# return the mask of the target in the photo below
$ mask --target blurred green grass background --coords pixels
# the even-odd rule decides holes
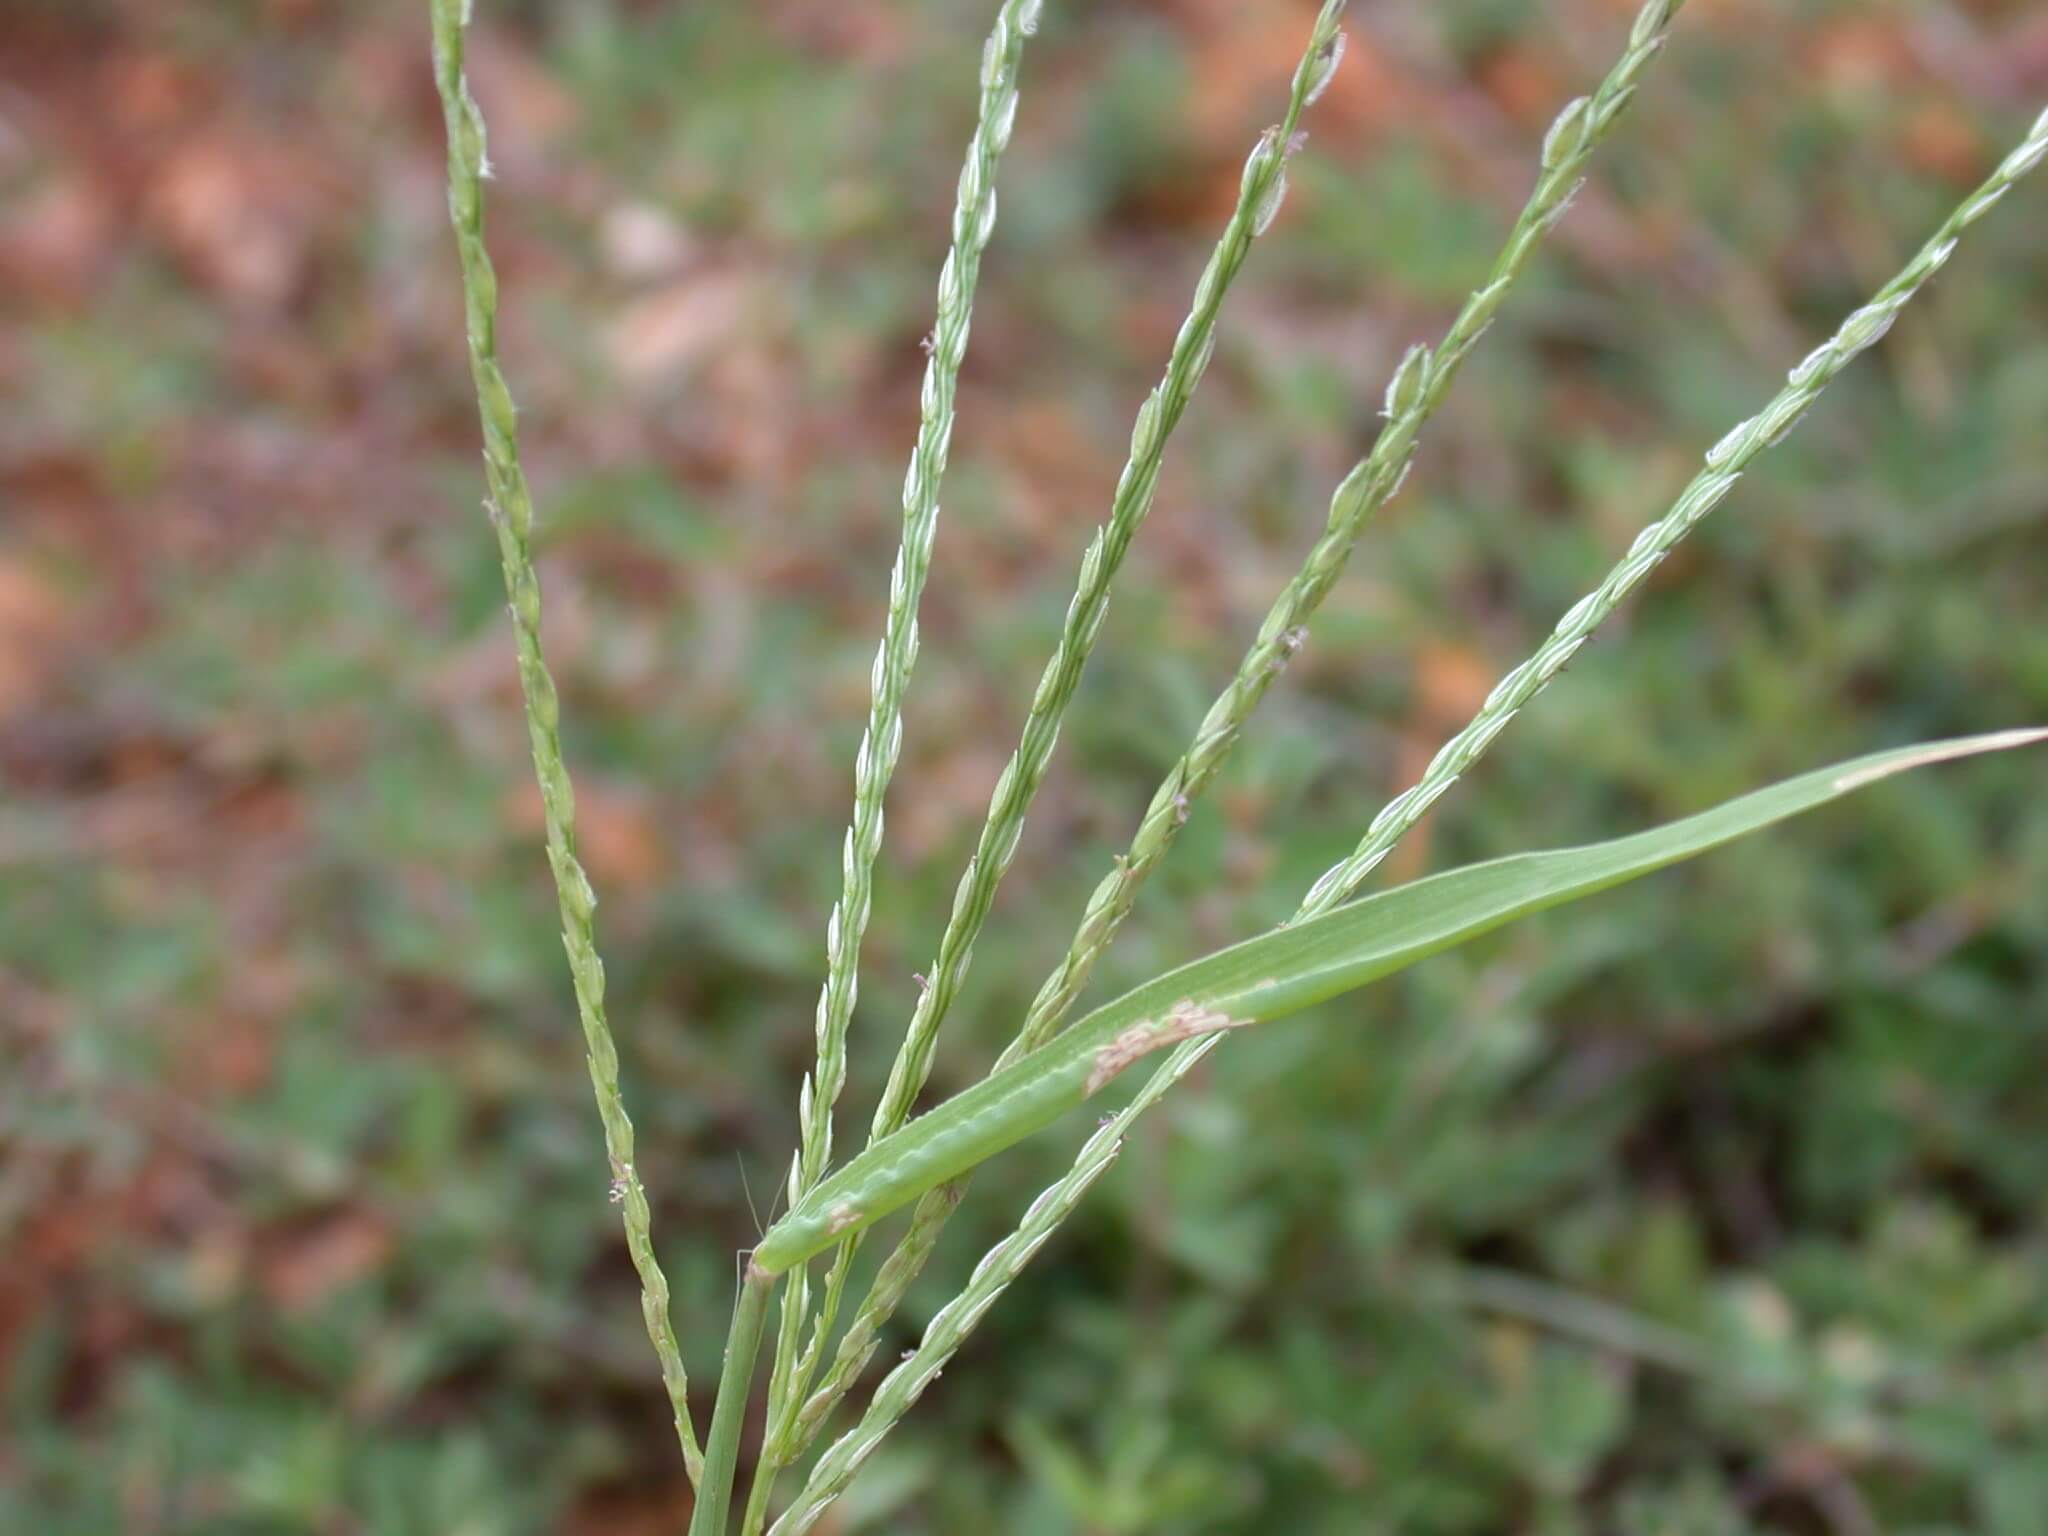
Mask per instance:
[[[606,1187],[544,866],[477,458],[421,6],[398,0],[15,0],[0,37],[0,1527],[0,1531],[408,1536],[675,1531],[688,1504]],[[835,1515],[834,1532],[2048,1533],[2048,814],[2034,761],[1933,773],[1579,912],[1529,925],[1234,1049],[1166,1109],[988,1323]],[[472,68],[492,129],[505,348],[545,522],[542,579],[633,1111],[692,1375],[715,1378],[733,1263],[785,1170],[944,229],[989,7],[926,0],[482,3]],[[1820,335],[1887,275],[2048,99],[2048,17],[2022,0],[1693,0],[1630,121],[1427,438],[1419,465],[1116,949],[1096,997],[1273,921]],[[2030,184],[1973,234],[1946,273],[1398,856],[1392,875],[1630,829],[1827,760],[1920,737],[2048,720],[2048,201]],[[1385,375],[1483,273],[1530,180],[1543,127],[1620,46],[1621,0],[1365,3],[1280,220],[1243,277],[936,1074],[950,1090],[984,1069],[1371,434]],[[979,308],[867,960],[846,1115],[863,1123],[1143,396],[1310,19],[1306,3],[1053,2],[1031,56]],[[898,1325],[907,1340],[1072,1149],[1058,1134],[991,1167]]]

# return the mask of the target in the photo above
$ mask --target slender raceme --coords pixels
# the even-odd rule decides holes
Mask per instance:
[[[1627,47],[1593,95],[1568,103],[1546,136],[1538,179],[1484,282],[1470,295],[1435,349],[1418,344],[1404,358],[1385,391],[1386,424],[1369,453],[1341,481],[1332,497],[1324,531],[1269,611],[1229,686],[1214,700],[1189,747],[1160,783],[1129,846],[1094,891],[1065,957],[1038,994],[1019,1033],[997,1062],[997,1071],[1056,1034],[1154,868],[1166,857],[1196,802],[1228,759],[1252,713],[1306,639],[1308,623],[1337,581],[1364,526],[1398,491],[1412,465],[1422,431],[1546,235],[1565,213],[1593,153],[1627,109],[1643,71],[1661,49],[1682,0],[1650,0],[1634,21]],[[868,1362],[879,1333],[924,1264],[966,1188],[964,1179],[935,1190],[919,1202],[908,1231],[886,1261],[841,1342],[827,1376],[801,1410],[802,1432],[813,1431]]]
[[[828,922],[826,975],[816,1011],[816,1069],[799,1090],[800,1148],[789,1181],[789,1199],[798,1200],[829,1164],[832,1144],[832,1110],[845,1082],[847,1033],[857,996],[859,953],[871,908],[873,867],[882,841],[886,792],[900,751],[903,700],[918,651],[917,613],[936,537],[941,483],[946,468],[959,372],[967,349],[980,259],[997,221],[996,170],[1012,133],[1018,105],[1018,78],[1025,41],[1037,28],[1043,0],[1004,0],[982,50],[978,120],[962,166],[921,394],[920,427],[903,484],[903,532],[892,576],[885,630],[871,672],[871,709],[855,765],[855,809],[843,846],[842,891]],[[799,1359],[797,1348],[809,1302],[807,1278],[799,1273],[785,1291],[770,1386],[771,1422],[780,1422],[804,1390],[816,1352]],[[756,1529],[760,1510],[750,1502],[749,1527]]]
[[[1589,159],[1633,99],[1641,73],[1662,47],[1682,0],[1650,0],[1635,20],[1628,47],[1594,94],[1567,104],[1545,137],[1539,177],[1485,283],[1471,294],[1436,349],[1417,346],[1407,353],[1385,391],[1386,424],[1369,455],[1348,473],[1333,495],[1325,531],[1273,605],[1229,687],[1214,701],[1188,749],[1157,789],[1129,849],[1095,891],[1067,955],[1036,998],[1006,1061],[1035,1048],[1057,1031],[1136,898],[1138,888],[1164,857],[1188,816],[1189,803],[1203,792],[1225,762],[1250,716],[1306,636],[1305,627],[1336,582],[1363,527],[1395,495],[1412,465],[1422,428],[1442,402],[1467,355],[1494,319],[1546,234],[1566,211]]]
[[[2043,112],[2027,135],[1985,183],[1964,200],[1902,271],[1791,372],[1786,387],[1763,411],[1726,434],[1708,453],[1706,466],[1662,518],[1648,526],[1603,582],[1570,610],[1538,652],[1505,677],[1470,724],[1450,741],[1418,783],[1376,817],[1356,852],[1316,882],[1295,921],[1338,905],[1443,791],[1472,764],[1519,709],[1544,688],[1573,653],[1649,572],[1730,490],[1743,467],[1786,435],[1840,370],[1887,331],[1899,312],[1950,256],[1962,231],[1990,210],[2014,183],[2048,157],[2048,111]],[[934,1317],[919,1345],[883,1382],[859,1423],[825,1452],[772,1536],[795,1536],[809,1528],[944,1365],[988,1308],[1110,1163],[1130,1125],[1225,1036],[1221,1031],[1198,1036],[1176,1047],[1130,1103],[1091,1136],[1068,1173],[1035,1200],[1017,1229],[984,1257],[964,1290]]]
[[[1255,239],[1268,228],[1285,193],[1287,161],[1298,146],[1297,131],[1303,113],[1328,85],[1342,56],[1338,21],[1348,0],[1325,0],[1294,74],[1282,123],[1263,134],[1245,164],[1235,207],[1197,284],[1189,312],[1176,336],[1162,380],[1140,407],[1108,521],[1095,532],[1084,557],[1056,647],[1034,694],[1018,747],[996,785],[977,845],[956,891],[954,905],[872,1124],[870,1143],[902,1125],[928,1077],[937,1034],[967,972],[973,947],[1017,848],[1026,815],[1047,770],[1061,727],[1106,612],[1111,588],[1132,540],[1152,507],[1169,437],[1183,415],[1213,352],[1220,308]],[[856,1244],[850,1240],[834,1260],[807,1359],[818,1353],[836,1315]],[[773,1454],[786,1461],[802,1449],[796,1422],[784,1419],[772,1439]]]
[[[489,175],[484,122],[462,73],[469,0],[430,0],[435,69],[448,137],[449,204],[464,288],[469,356],[480,409],[489,512],[495,529],[513,624],[531,750],[543,804],[547,855],[556,889],[573,988],[587,1049],[587,1059],[628,1248],[642,1287],[642,1310],[668,1395],[688,1474],[694,1484],[700,1480],[703,1460],[689,1413],[686,1376],[670,1317],[670,1289],[653,1249],[650,1208],[634,1159],[634,1131],[620,1095],[618,1053],[606,1018],[604,969],[594,941],[595,893],[576,856],[574,799],[560,741],[558,697],[542,652],[540,591],[531,551],[533,500],[519,460],[515,408],[496,355],[497,280],[484,242],[482,181]]]
[[[1302,113],[1327,85],[1342,54],[1337,22],[1347,0],[1326,0],[1296,70],[1283,123],[1264,134],[1244,167],[1237,205],[1197,285],[1193,305],[1176,338],[1163,379],[1141,407],[1109,518],[1088,546],[1056,648],[1036,690],[1018,748],[996,786],[984,824],[871,1128],[870,1142],[901,1126],[929,1074],[936,1036],[967,971],[973,946],[1016,850],[1026,814],[1047,769],[1065,715],[1106,612],[1110,590],[1132,539],[1151,508],[1169,436],[1181,418],[1213,351],[1216,323],[1225,295],[1255,240],[1269,225],[1284,194],[1287,161],[1297,145],[1296,133]],[[793,1407],[791,1382],[800,1394],[835,1322],[856,1244],[848,1242],[834,1261],[809,1345],[795,1369],[770,1386],[778,1403]],[[768,1459],[784,1463],[802,1449],[794,1416],[781,1410],[773,1416]],[[785,1327],[801,1286],[801,1281],[785,1300]],[[800,1188],[792,1184],[792,1203],[809,1187]],[[750,1500],[750,1521],[761,1506]]]
[[[939,491],[947,461],[958,375],[967,347],[980,256],[992,233],[996,217],[995,170],[1015,121],[1018,71],[1025,39],[1035,27],[1037,0],[1006,0],[983,49],[980,117],[961,172],[949,251],[939,279],[937,313],[921,395],[921,423],[903,488],[903,535],[892,575],[885,631],[872,668],[871,712],[855,764],[855,813],[843,849],[843,891],[828,923],[827,974],[817,1012],[817,1067],[801,1092],[801,1144],[795,1191],[815,1182],[831,1153],[831,1110],[844,1084],[846,1032],[857,994],[858,953],[871,908],[872,870],[883,833],[883,801],[901,746],[902,702],[918,650],[917,611],[929,566],[939,514]]]
[[[953,910],[874,1120],[871,1141],[902,1125],[928,1076],[936,1034],[966,974],[975,942],[1016,849],[1031,801],[1042,782],[1063,721],[1107,610],[1110,589],[1133,538],[1151,508],[1169,437],[1191,399],[1213,350],[1220,307],[1255,238],[1269,226],[1284,190],[1287,164],[1303,112],[1328,83],[1340,55],[1338,21],[1347,0],[1325,0],[1296,69],[1283,122],[1263,135],[1245,165],[1237,204],[1197,285],[1191,309],[1176,338],[1163,378],[1138,411],[1128,460],[1118,482],[1110,516],[1089,544],[1056,648],[1034,695],[1018,748],[997,784],[977,846],[956,893]]]
[[[1429,809],[1481,756],[1515,714],[1542,691],[1616,608],[1722,500],[1752,461],[1791,432],[1824,390],[1853,359],[1884,336],[1900,312],[1951,256],[1963,231],[1985,214],[2048,153],[2048,111],[2043,112],[2029,133],[1983,184],[1959,205],[1905,267],[1790,372],[1785,387],[1761,412],[1731,429],[1705,454],[1705,464],[1662,518],[1643,529],[1625,556],[1596,588],[1573,606],[1535,653],[1501,680],[1472,720],[1442,747],[1415,784],[1382,809],[1353,853],[1320,877],[1304,898],[1294,920],[1316,915],[1345,900]]]

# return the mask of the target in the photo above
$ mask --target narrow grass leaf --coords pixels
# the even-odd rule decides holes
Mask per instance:
[[[1651,831],[1584,847],[1516,855],[1417,880],[1223,950],[1166,974],[1095,1011],[1055,1040],[880,1141],[829,1178],[771,1229],[754,1253],[754,1264],[771,1274],[781,1271],[1079,1108],[1143,1058],[1188,1040],[1275,1020],[1371,983],[1516,920],[1608,890],[1915,767],[2042,742],[2048,731],[2033,728],[1917,745],[1814,771]]]
[[[1114,1161],[1135,1118],[1157,1103],[1199,1057],[1177,1052],[1118,1113],[1107,1118],[1086,1141],[1069,1172],[1035,1199],[1014,1231],[982,1257],[965,1287],[931,1319],[918,1346],[883,1380],[862,1419],[821,1454],[797,1498],[773,1528],[771,1536],[798,1536],[811,1529],[889,1432],[938,1375],[973,1328]],[[1925,763],[2048,740],[2048,730],[2016,731],[1881,754],[1782,784],[1653,833],[1563,854],[1612,855],[1630,845],[1678,834],[1688,826],[1708,835],[1707,846],[1750,831],[1727,820],[1758,801],[1775,802],[1760,825]],[[1602,873],[1588,865],[1579,872],[1610,886],[1633,876],[1611,864]],[[1069,1045],[1093,1016],[1044,1050],[1049,1055]],[[1225,1034],[1214,1030],[1198,1040],[1211,1045]],[[1362,908],[1400,892],[1389,892],[1356,905]],[[1655,860],[1658,866],[1688,855],[1681,852]],[[1493,866],[1479,866],[1457,874],[1476,875]],[[1299,927],[1279,930],[1272,938],[1300,931]],[[1557,859],[1555,854],[1523,857]]]

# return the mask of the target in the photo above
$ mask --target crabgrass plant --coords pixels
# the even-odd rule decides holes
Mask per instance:
[[[1170,439],[1203,375],[1230,286],[1278,208],[1307,113],[1341,64],[1343,0],[1326,0],[1308,30],[1279,123],[1260,137],[1156,387],[1140,406],[1108,517],[1085,550],[1068,612],[989,810],[861,1152],[834,1166],[834,1131],[888,788],[900,750],[903,702],[918,650],[917,610],[933,555],[959,372],[966,351],[980,258],[996,227],[996,173],[1016,117],[1024,48],[1041,21],[1042,0],[1003,0],[982,54],[978,121],[963,165],[903,499],[903,531],[876,661],[816,1019],[816,1066],[800,1087],[787,1212],[746,1256],[706,1442],[699,1444],[606,1012],[592,888],[576,856],[574,800],[561,744],[558,698],[543,656],[531,495],[520,466],[515,412],[496,349],[497,284],[483,238],[484,124],[462,73],[469,0],[430,0],[436,76],[447,120],[450,202],[483,435],[488,511],[498,540],[569,968],[626,1241],[643,1289],[643,1311],[696,1497],[691,1536],[729,1530],[739,1449],[775,1290],[782,1290],[758,1457],[740,1529],[789,1536],[809,1530],[1113,1159],[1132,1124],[1226,1036],[1355,989],[1525,915],[1604,891],[1915,767],[2048,739],[2030,729],[1899,748],[1806,774],[1659,828],[1596,845],[1509,857],[1358,897],[1368,875],[1662,560],[1733,488],[1748,465],[1789,433],[1838,373],[1880,338],[1976,222],[2048,154],[2048,112],[1888,283],[1795,367],[1776,396],[1708,449],[1702,469],[1527,660],[1503,677],[1474,717],[1305,894],[1291,922],[1156,978],[1070,1024],[1068,1018],[1094,967],[1291,656],[1370,518],[1399,491],[1427,423],[1632,99],[1678,12],[1681,0],[1648,0],[1603,82],[1564,108],[1541,144],[1535,184],[1493,267],[1436,344],[1411,347],[1385,388],[1385,424],[1370,451],[1335,487],[1325,526],[1084,910],[1068,950],[986,1079],[917,1117],[911,1115],[1085,667],[1124,557],[1150,510]],[[1102,1119],[1063,1177],[1043,1192],[876,1388],[858,1420],[818,1456],[770,1526],[779,1474],[798,1463],[859,1376],[977,1165],[1080,1108],[1113,1102],[1123,1074],[1162,1052],[1143,1086]],[[909,1205],[911,1222],[842,1331],[837,1327],[856,1245],[870,1225]],[[814,1306],[811,1264],[827,1261]]]

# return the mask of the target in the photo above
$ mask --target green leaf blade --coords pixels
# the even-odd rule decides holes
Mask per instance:
[[[823,1182],[771,1229],[755,1252],[754,1264],[770,1274],[800,1262],[1050,1124],[1093,1097],[1126,1068],[1153,1052],[1198,1035],[1274,1020],[1361,987],[1517,919],[1613,888],[1893,776],[1934,763],[2048,741],[2048,729],[2022,729],[1894,749],[1805,774],[1658,828],[1599,844],[1517,855],[1421,879],[1222,950],[1169,972],[1096,1010],[1055,1040],[877,1142]]]

